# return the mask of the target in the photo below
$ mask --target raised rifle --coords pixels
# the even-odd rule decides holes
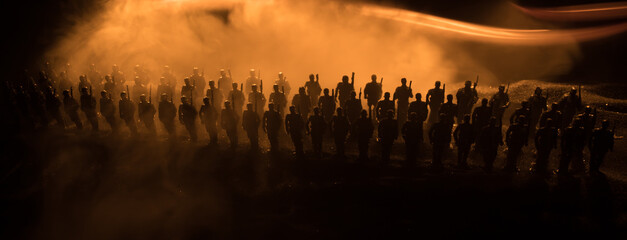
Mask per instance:
[[[383,80],[383,78],[381,78],[379,85],[382,86]]]
[[[72,99],[73,97],[73,88],[71,85],[70,90],[70,95]]]
[[[93,96],[92,87],[90,84],[89,89],[89,96],[92,97]]]
[[[354,85],[354,80],[355,72],[352,72],[351,79],[351,85]]]
[[[260,92],[263,93],[263,80],[260,79]]]
[[[335,89],[332,89],[332,96],[335,101],[337,98],[336,94],[335,93]]]
[[[230,77],[232,81],[232,76],[231,71],[232,70],[228,69],[229,79]]]
[[[152,102],[151,98],[152,100],[151,96],[152,97],[151,91],[152,93],[151,89],[152,91],[152,84],[150,84],[149,87],[149,103],[153,103]]]
[[[362,94],[362,89],[360,86],[359,96],[359,100],[361,100]]]
[[[505,93],[507,94],[509,90],[510,84],[511,83],[508,83]]]
[[[473,86],[473,90],[476,89],[476,88],[478,84],[479,77],[477,74],[476,80]]]
[[[243,94],[244,92],[243,83],[240,83],[240,90]]]
[[[413,81],[410,81],[409,85],[409,89],[411,89],[411,86]]]
[[[127,86],[126,84],[127,96],[130,101],[131,98],[129,88],[128,84]]]
[[[444,101],[446,97],[446,93],[445,88],[446,90],[446,84],[443,84],[443,88],[442,90],[443,92],[441,102],[445,102]]]
[[[315,75],[316,79],[316,82],[319,83],[319,78],[318,74]]]

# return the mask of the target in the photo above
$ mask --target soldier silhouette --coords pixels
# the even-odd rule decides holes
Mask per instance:
[[[47,89],[45,104],[46,110],[51,117],[56,120],[57,125],[62,128],[64,129],[65,127],[65,123],[60,109],[61,105],[61,101],[60,101],[56,92],[52,87],[48,87]]]
[[[596,108],[595,108],[593,113],[591,106],[586,106],[583,113],[576,116],[582,120],[584,129],[586,133],[585,139],[587,145],[588,141],[591,137],[596,124],[597,118]]]
[[[310,101],[313,105],[314,104],[318,103],[318,99],[322,91],[319,81],[318,75],[317,73],[314,77],[314,74],[310,74],[309,77],[309,81],[306,82],[305,85],[307,95],[310,96]]]
[[[558,130],[554,127],[556,123],[550,118],[547,118],[544,125],[541,124],[541,127],[537,131],[535,137],[535,145],[537,153],[536,156],[536,162],[532,168],[532,172],[542,175],[547,174],[548,161],[552,150],[557,147]]]
[[[525,115],[521,115],[520,117],[516,118],[516,121],[511,124],[507,129],[505,138],[507,146],[508,147],[506,164],[504,170],[504,171],[509,172],[518,172],[517,161],[522,151],[523,146],[528,146],[528,141],[529,127],[527,124],[528,121]]]
[[[382,96],[382,81],[381,79],[381,83],[377,83],[377,77],[374,73],[371,77],[371,82],[367,83],[364,89],[364,97],[366,98],[368,106],[369,109],[374,108],[375,108]]]
[[[448,93],[447,98],[447,102],[441,105],[440,110],[439,110],[441,115],[442,113],[445,118],[444,120],[449,124],[449,129],[450,127],[452,131],[452,128],[455,122],[455,117],[457,116],[458,108],[457,104],[453,103],[453,95]]]
[[[510,117],[509,122],[511,124],[515,124],[513,123],[518,122],[518,118],[519,118],[522,116],[524,116],[526,121],[528,121],[531,113],[529,107],[529,103],[526,101],[522,101],[521,103],[521,107],[515,110]],[[529,125],[529,122],[525,122],[522,124]]]
[[[417,121],[418,119],[420,129],[419,130],[419,139],[420,143],[423,143],[424,139],[424,122],[427,118],[428,114],[428,107],[426,103],[422,101],[422,97],[421,93],[416,93],[415,98],[416,99],[414,102],[410,103],[408,111],[410,115],[412,113],[417,113]]]
[[[528,99],[530,112],[529,119],[529,126],[532,136],[534,133],[541,115],[547,108],[547,98],[542,95],[542,90],[539,86],[535,90],[533,95]]]
[[[295,110],[296,110],[294,106],[290,106],[289,109],[290,113],[286,117],[285,122],[286,132],[290,135],[295,148],[296,155],[301,156],[304,154],[303,149],[302,134],[303,136],[304,124],[302,118]]]
[[[613,151],[614,143],[614,130],[609,130],[609,120],[603,120],[600,128],[595,129],[592,135],[589,148],[591,153],[590,168],[590,174],[602,174],[599,169],[600,169],[602,163],[606,153],[609,151]]]
[[[219,113],[221,112],[221,103],[223,103],[223,95],[221,90],[215,86],[215,82],[213,80],[209,80],[209,87],[206,91],[205,93],[206,97],[210,100],[210,105],[214,108],[216,115],[216,119],[219,119],[220,117]]]
[[[498,92],[494,94],[490,100],[490,104],[492,107],[492,116],[493,116],[497,119],[497,123],[500,127],[502,124],[502,118],[505,111],[509,106],[510,102],[508,93],[505,91],[505,87],[504,85],[500,85],[498,89]]]
[[[154,115],[156,114],[156,110],[153,103],[149,101],[148,102],[145,95],[141,95],[140,100],[138,104],[138,113],[140,121],[142,122],[152,135],[156,135],[156,129],[154,121]]]
[[[185,78],[184,80],[184,84],[181,88],[181,92],[180,95],[183,96],[193,96],[191,95],[197,96],[196,90],[194,84],[193,86],[189,78]],[[194,99],[188,99],[191,101]]]
[[[194,66],[192,75],[189,78],[193,86],[193,98],[195,99],[190,99],[191,102],[192,100],[192,106],[194,101],[199,102],[201,98],[201,94],[205,92],[205,88],[207,85],[207,83],[204,76],[204,73],[200,73],[198,68]],[[184,95],[187,96],[191,96],[189,95]]]
[[[87,88],[82,88],[81,91],[80,101],[81,103],[81,109],[85,114],[92,128],[92,131],[96,132],[99,128],[98,121],[98,116],[96,108],[96,103],[97,105],[95,98],[89,93]]]
[[[137,127],[135,121],[134,114],[135,116],[135,105],[132,100],[129,99],[127,93],[124,91],[120,93],[121,100],[120,98],[119,102],[119,106],[118,108],[120,117],[126,124],[130,131],[132,136],[136,136],[137,134]]]
[[[575,116],[576,116],[578,112],[582,110],[582,100],[580,95],[577,95],[577,89],[574,87],[572,87],[569,93],[564,96],[558,103],[559,109],[562,114],[560,129],[566,128],[572,121]]]
[[[181,99],[181,103],[179,106],[178,113],[179,121],[184,125],[188,132],[192,142],[197,142],[196,119],[198,113],[197,111],[191,102],[191,99],[189,99],[184,95]]]
[[[356,135],[358,143],[359,155],[359,160],[364,161],[368,161],[368,152],[370,140],[372,137],[374,130],[374,128],[371,116],[368,116],[367,110],[362,110],[360,114],[360,118],[355,121],[353,125],[354,131],[353,131]]]
[[[245,97],[243,93],[243,89],[237,90],[238,85],[237,83],[233,83],[232,85],[232,89],[229,93],[229,98],[231,103],[230,103],[233,109],[238,116],[242,116],[241,115],[243,111],[243,106],[245,101]]]
[[[381,121],[388,115],[386,115],[389,110],[392,110],[393,114],[395,111],[394,101],[390,99],[390,94],[391,93],[387,92],[384,95],[384,100],[379,101],[377,104],[375,111],[377,119],[377,120]]]
[[[210,140],[210,145],[214,145],[214,146],[218,144],[218,137],[217,122],[218,116],[217,111],[208,97],[204,97],[203,100],[203,104],[199,110],[199,117],[207,132],[209,136]]]
[[[431,125],[438,122],[439,120],[438,118],[440,114],[439,115],[440,111],[439,112],[440,107],[443,103],[445,98],[445,90],[440,88],[441,84],[441,82],[436,80],[435,84],[435,88],[429,90],[426,96],[426,102],[429,107],[430,111],[429,119],[427,125]]]
[[[286,77],[284,76],[283,72],[279,72],[278,75],[278,77],[275,81],[275,85],[277,85],[284,91],[286,95],[289,95],[291,91],[291,89],[290,85],[288,81],[286,81]]]
[[[118,94],[117,89],[118,91],[118,88],[110,75],[107,75],[104,77],[105,81],[104,85],[104,89],[109,95],[113,95],[117,96]]]
[[[273,103],[268,104],[268,110],[264,114],[263,120],[262,122],[264,131],[267,133],[268,137],[271,147],[271,152],[276,153],[279,149],[279,143],[278,139],[279,131],[281,128],[281,124],[282,118],[279,112],[275,110],[275,107]]]
[[[280,115],[280,116],[284,116],[285,112],[285,108],[287,107],[287,99],[284,93],[279,90],[279,85],[275,84],[274,86],[273,84],[273,91],[270,95],[270,101],[277,110]]]
[[[160,95],[165,92],[170,96],[173,96],[173,92],[176,88],[177,82],[176,78],[173,74],[172,71],[168,65],[163,66],[163,70],[161,78],[163,78],[163,82],[162,83],[160,79],[160,84],[163,84],[166,88],[165,87],[161,93],[158,89],[158,96],[162,96]]]
[[[310,97],[306,94],[305,89],[306,88],[303,87],[299,88],[299,93],[295,95],[294,96],[292,100],[292,105],[296,107],[297,112],[303,117],[303,121],[306,121],[312,106],[311,107]]]
[[[407,82],[406,78],[401,78],[401,86],[397,87],[393,95],[393,100],[397,101],[397,109],[396,113],[399,127],[402,127],[407,119],[408,114],[409,100],[413,95],[412,91],[411,86],[407,86]]]
[[[348,118],[344,114],[343,110],[340,106],[337,110],[337,115],[334,116],[331,123],[331,130],[334,137],[336,149],[336,155],[340,157],[345,157],[345,146],[346,140],[350,130],[350,124]]]
[[[348,119],[349,122],[352,123],[358,119],[362,110],[361,99],[357,98],[355,92],[351,92],[351,96],[346,103],[345,114]]]
[[[218,79],[218,88],[224,93],[226,93],[231,90],[231,89],[228,88],[233,84],[233,81],[231,77],[226,75],[225,69],[220,69],[220,76]],[[230,74],[230,69],[229,71],[229,76]]]
[[[443,114],[438,117],[438,122],[432,125],[429,131],[429,138],[430,142],[433,146],[432,155],[433,153],[432,168],[433,170],[438,171],[443,168],[443,163],[444,155],[449,147],[451,139],[451,129]]]
[[[382,149],[381,156],[384,163],[389,163],[391,150],[394,142],[398,136],[398,123],[396,119],[394,119],[394,110],[387,110],[386,115],[387,117],[379,122],[378,129],[378,136],[381,143]],[[389,99],[389,95],[387,92],[386,94]]]
[[[266,99],[262,92],[259,92],[258,89],[257,85],[253,84],[251,88],[252,90],[249,94],[248,99],[249,103],[253,103],[253,111],[259,115],[261,117],[264,111],[264,107],[266,103]]]
[[[462,123],[458,125],[455,129],[453,133],[453,137],[455,141],[455,143],[458,148],[458,160],[457,164],[459,168],[466,169],[468,168],[467,160],[470,152],[471,146],[474,142],[475,136],[475,130],[473,126],[470,121],[470,115],[464,115]]]
[[[334,96],[329,95],[329,89],[325,87],[324,91],[324,95],[320,97],[318,102],[318,106],[322,111],[322,115],[327,123],[330,123],[331,121],[336,108],[336,103],[334,97]]]
[[[225,107],[221,112],[221,121],[220,125],[226,132],[231,144],[231,149],[235,150],[237,148],[238,142],[237,125],[239,116],[235,112],[232,108],[230,101],[225,101],[224,106]]]
[[[409,121],[405,122],[401,130],[402,135],[405,142],[406,148],[406,161],[407,165],[411,167],[415,166],[417,156],[422,138],[421,134],[422,129],[421,122],[418,121],[418,114],[414,112],[409,115]]]
[[[176,135],[175,119],[177,112],[176,108],[173,102],[169,99],[167,94],[163,93],[165,94],[161,94],[161,97],[158,108],[158,116],[160,120],[164,126],[169,135],[170,139],[174,139]]]
[[[548,125],[548,126],[555,128],[559,128],[560,125],[562,121],[562,115],[560,111],[559,112],[559,107],[557,103],[552,103],[551,108],[550,110],[543,113],[540,118],[539,124],[539,128],[541,128],[547,125],[548,120],[548,119],[552,119],[551,124],[553,125]]]
[[[246,79],[245,84],[246,89],[252,89],[252,86],[255,85],[260,85],[260,79],[256,76],[256,72],[255,69],[250,69],[249,73],[249,77]],[[250,97],[248,100],[251,101]]]
[[[326,123],[323,116],[322,116],[318,107],[315,107],[313,111],[315,113],[309,117],[307,124],[307,133],[311,135],[313,150],[316,155],[319,156],[322,154],[322,143],[323,137],[326,127]]]
[[[484,160],[485,165],[485,169],[487,172],[491,172],[493,167],[494,162],[496,158],[497,154],[498,147],[503,144],[501,128],[497,123],[497,119],[493,116],[489,121],[488,125],[483,128],[479,134],[477,144],[478,148],[482,155]]]
[[[481,102],[481,106],[477,107],[473,110],[472,117],[472,124],[475,131],[475,136],[478,136],[480,131],[484,128],[483,127],[487,126],[492,115],[492,110],[491,106],[488,105],[488,99],[484,98],[483,98]]]
[[[165,77],[161,77],[160,80],[160,82],[157,88],[157,95],[160,96],[165,93],[166,94],[170,96],[173,96],[174,92],[173,88],[174,89],[170,84],[169,81]]]
[[[247,103],[247,110],[243,111],[242,124],[243,128],[246,132],[250,142],[251,146],[251,150],[256,150],[259,148],[258,137],[260,120],[258,114],[253,111],[253,107],[252,103]]]
[[[457,119],[459,124],[466,114],[470,114],[474,105],[478,100],[478,95],[476,89],[477,81],[474,86],[475,87],[471,87],[472,83],[469,81],[465,81],[464,87],[459,89],[456,94],[457,103],[458,107],[458,112]]]
[[[340,105],[340,107],[344,108],[346,102],[349,98],[351,92],[355,91],[354,86],[354,71],[352,74],[351,81],[350,83],[348,82],[349,78],[345,74],[342,78],[342,81],[337,84],[336,91],[337,97],[339,101]]]
[[[582,173],[585,172],[585,168],[583,160],[583,150],[585,146],[585,140],[586,134],[584,129],[582,119],[577,118],[573,121],[572,125],[564,129],[561,135],[561,139],[560,143],[561,149],[560,159],[558,173],[562,175],[567,175],[569,172],[569,167],[571,163],[574,171],[578,173]]]

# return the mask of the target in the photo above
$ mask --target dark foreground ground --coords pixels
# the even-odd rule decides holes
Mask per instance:
[[[547,178],[532,176],[527,170],[533,158],[532,147],[527,147],[519,166],[522,172],[512,175],[497,171],[490,174],[481,171],[479,158],[473,156],[470,170],[460,170],[452,166],[455,151],[450,153],[443,173],[429,172],[430,150],[424,147],[417,167],[406,167],[403,159],[404,149],[401,141],[396,144],[393,159],[389,164],[380,164],[377,144],[371,144],[372,161],[361,163],[354,160],[356,155],[354,143],[349,144],[349,157],[344,159],[326,155],[319,159],[308,154],[303,160],[291,155],[286,141],[280,154],[247,151],[248,143],[244,141],[235,153],[221,147],[207,147],[205,141],[193,144],[186,141],[112,136],[106,132],[95,135],[84,132],[52,130],[45,132],[35,132],[4,140],[1,144],[0,209],[2,224],[0,235],[2,239],[213,239],[217,238],[312,239],[384,238],[405,236],[439,238],[491,237],[495,238],[540,237],[553,236],[627,238],[627,183],[625,179],[625,142],[618,140],[615,152],[610,153],[602,170],[608,175],[592,177],[582,175],[560,178],[554,175]],[[603,116],[622,119],[624,114],[604,110]],[[504,154],[499,153],[496,168],[503,168]],[[325,149],[330,153],[332,140],[328,140]],[[556,152],[552,160],[553,168],[557,163]]]

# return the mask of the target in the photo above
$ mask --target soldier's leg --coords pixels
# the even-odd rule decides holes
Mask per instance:
[[[95,115],[90,116],[90,123],[92,127],[93,132],[94,131],[98,131],[99,130],[99,126],[98,119],[97,115],[93,114]]]

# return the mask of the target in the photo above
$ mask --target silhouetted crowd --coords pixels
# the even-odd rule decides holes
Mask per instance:
[[[500,146],[507,145],[505,172],[519,172],[517,161],[530,139],[534,142],[536,159],[530,169],[535,173],[547,175],[550,156],[554,149],[560,148],[558,174],[569,174],[569,168],[578,173],[585,173],[584,148],[588,147],[590,152],[589,171],[592,175],[598,173],[605,154],[613,149],[614,131],[607,120],[602,121],[600,128],[595,128],[597,120],[596,110],[582,104],[581,91],[574,88],[548,107],[547,97],[540,87],[510,115],[507,129],[503,132],[503,116],[510,104],[509,86],[501,85],[490,99],[485,98],[475,107],[479,99],[476,88],[479,81],[468,82],[454,94],[446,94],[446,85],[435,81],[435,88],[428,90],[424,102],[421,93],[414,93],[404,77],[393,93],[382,91],[383,79],[378,80],[375,74],[364,87],[365,109],[362,100],[362,87],[357,94],[353,72],[350,78],[346,74],[334,89],[321,88],[318,75],[313,73],[288,103],[291,87],[284,74],[280,72],[267,99],[263,89],[263,82],[258,71],[251,69],[249,77],[242,83],[233,82],[230,71],[221,70],[217,81],[206,81],[204,74],[194,67],[192,75],[183,79],[183,85],[177,88],[178,81],[168,66],[164,67],[154,94],[159,98],[156,104],[152,102],[153,90],[148,72],[142,66],[136,65],[131,89],[123,72],[114,64],[111,73],[103,76],[93,64],[87,74],[80,75],[78,84],[74,85],[69,76],[69,67],[57,74],[47,63],[36,78],[25,73],[23,80],[5,81],[3,88],[5,98],[3,104],[13,118],[9,121],[18,131],[51,127],[55,125],[62,129],[83,129],[85,119],[93,132],[103,131],[98,119],[103,118],[112,132],[117,134],[126,127],[132,136],[138,136],[140,131],[156,137],[158,124],[166,131],[170,139],[176,139],[177,127],[184,126],[191,142],[198,141],[198,119],[208,134],[210,145],[219,145],[219,132],[226,133],[232,150],[238,146],[238,132],[244,131],[249,140],[251,150],[259,150],[259,134],[268,138],[271,153],[279,151],[279,139],[283,134],[291,139],[297,156],[304,156],[303,137],[310,136],[314,155],[321,156],[325,139],[333,138],[337,157],[345,157],[346,142],[357,142],[360,161],[367,161],[373,135],[381,148],[380,157],[383,163],[388,163],[395,142],[401,136],[406,148],[406,163],[410,166],[414,165],[426,138],[432,147],[432,170],[442,170],[445,156],[450,150],[452,141],[457,148],[457,167],[468,168],[467,160],[472,148],[482,156],[485,171],[491,172]],[[78,99],[74,95],[74,86],[78,89]],[[156,114],[160,124],[155,123]]]

